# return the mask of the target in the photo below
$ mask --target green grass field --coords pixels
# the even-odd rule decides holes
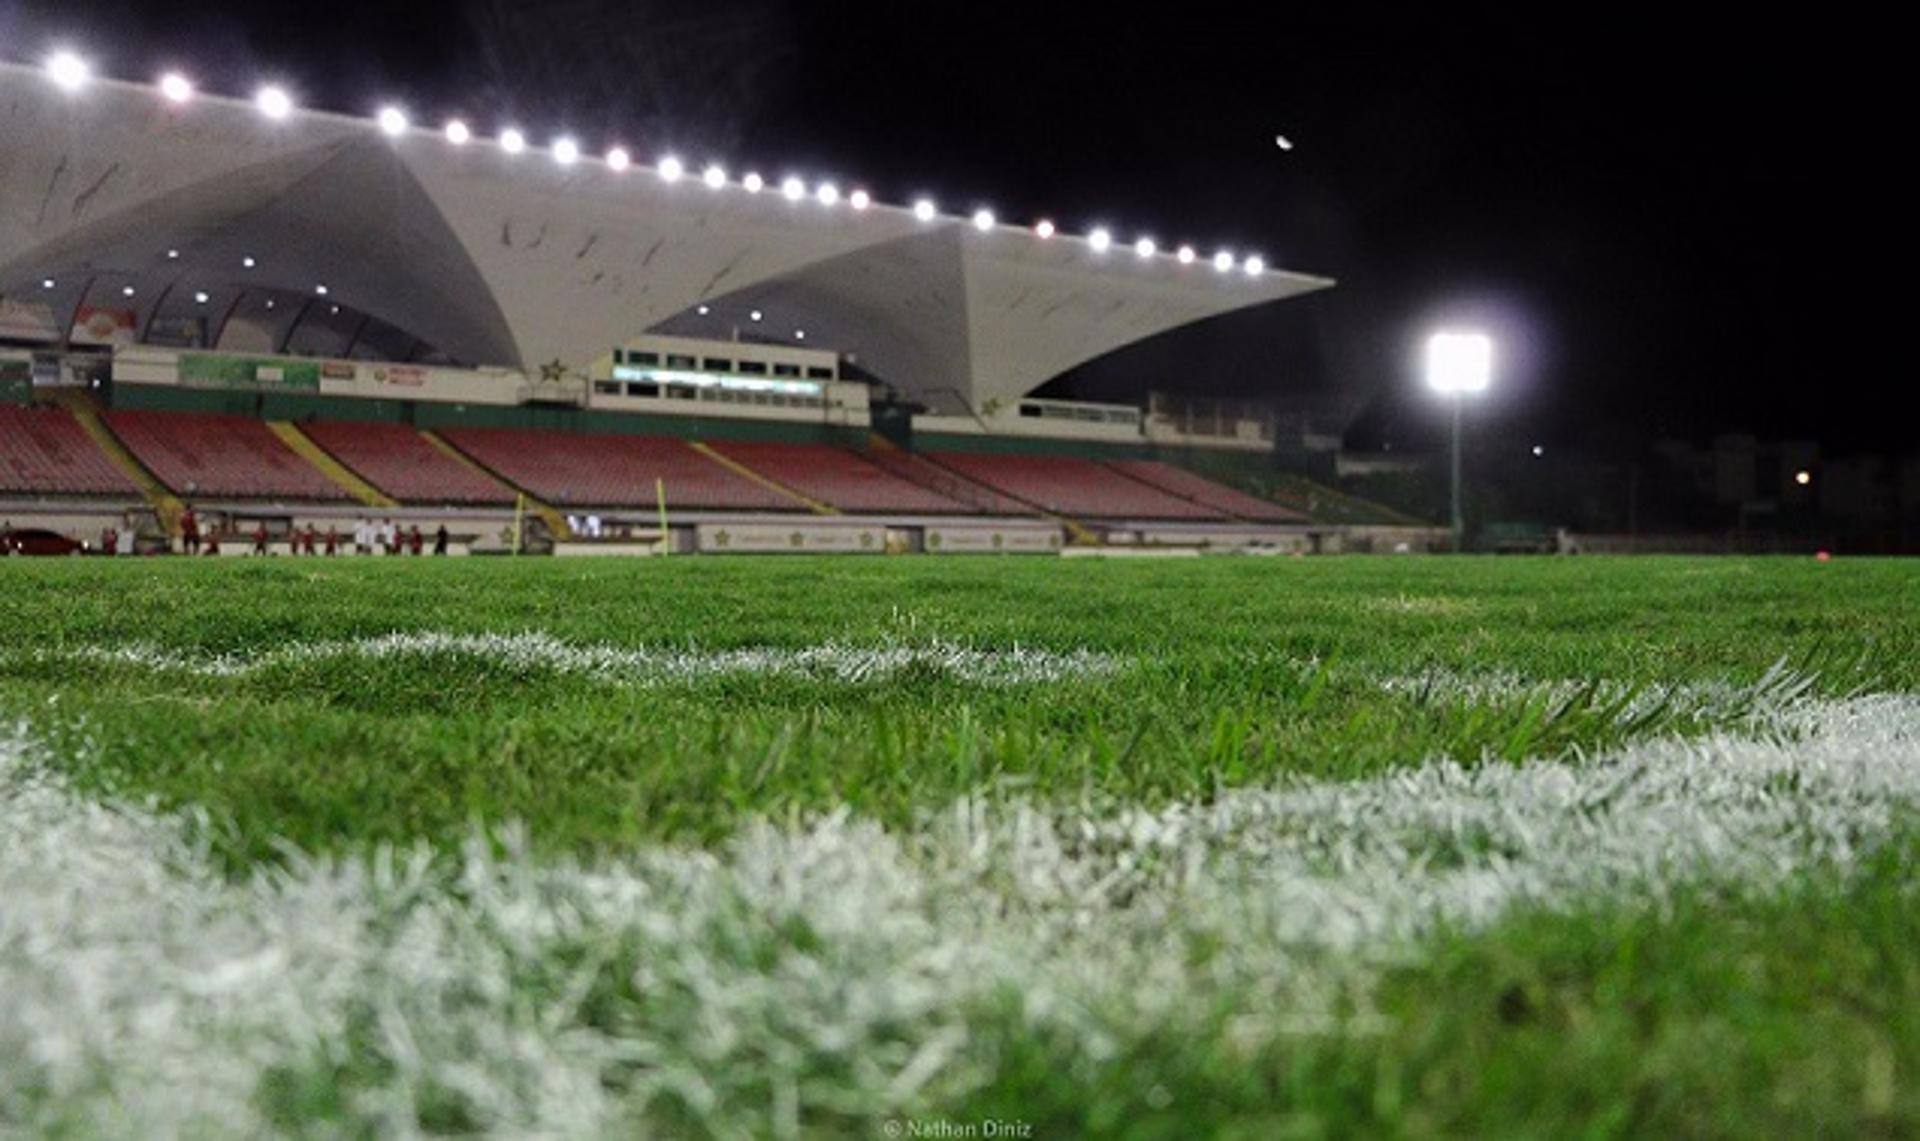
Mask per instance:
[[[706,558],[677,560],[6,561],[0,584],[0,1129],[63,1134],[1081,1136],[1912,1134],[1920,1120],[1920,565],[1888,561],[1330,558],[1161,561]]]

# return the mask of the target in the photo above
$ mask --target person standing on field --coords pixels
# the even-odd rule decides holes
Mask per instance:
[[[183,553],[191,555],[200,553],[201,535],[198,520],[190,505],[185,508],[179,520]]]
[[[449,533],[444,523],[440,523],[436,530],[433,549],[434,556],[444,556],[448,554]]]

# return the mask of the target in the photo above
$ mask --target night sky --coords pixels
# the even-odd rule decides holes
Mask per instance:
[[[1706,21],[1663,8],[1592,7],[1584,19],[1466,5],[1154,4],[1129,14],[1121,5],[687,0],[494,0],[484,3],[255,0],[231,4],[0,0],[0,56],[34,61],[57,41],[82,48],[105,74],[142,79],[179,65],[209,89],[244,95],[265,78],[288,82],[304,104],[364,113],[397,100],[424,123],[461,113],[486,130],[512,117],[538,138],[569,129],[592,150],[619,141],[645,157],[666,151],[865,185],[887,202],[929,192],[951,211],[987,203],[1009,222],[1051,216],[1065,228],[1264,253],[1270,264],[1337,277],[1334,291],[1199,325],[1090,364],[1046,390],[1089,398],[1138,398],[1148,387],[1283,401],[1311,399],[1352,414],[1358,446],[1422,447],[1442,420],[1418,379],[1418,344],[1435,324],[1475,322],[1496,335],[1502,368],[1482,416],[1501,435],[1596,451],[1733,429],[1819,440],[1830,450],[1912,450],[1913,429],[1888,413],[1912,352],[1894,310],[1906,242],[1894,230],[1902,151],[1910,147],[1895,91],[1899,37],[1892,29],[1799,15]]]

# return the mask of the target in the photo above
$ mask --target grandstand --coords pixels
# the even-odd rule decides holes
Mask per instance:
[[[106,456],[69,412],[61,408],[0,405],[0,493],[71,496],[138,496],[135,484]]]
[[[1130,478],[1094,460],[1073,457],[977,453],[937,452],[925,457],[956,474],[1035,508],[1070,517],[1097,519],[1180,520],[1224,520],[1227,514]]]
[[[515,498],[511,489],[435,446],[413,428],[393,423],[312,421],[301,424],[301,430],[325,451],[384,494],[408,504],[493,505],[510,504]]]
[[[366,509],[494,542],[532,527],[562,541],[606,536],[663,550],[1056,551],[1064,545],[1321,548],[1315,521],[1161,461],[1197,448],[1272,448],[1241,425],[1207,434],[1132,406],[1040,399],[1032,391],[1062,372],[1164,330],[1330,286],[1245,253],[1222,264],[1178,248],[1107,258],[1093,237],[859,198],[861,203],[716,176],[693,192],[665,170],[589,157],[538,163],[480,136],[459,147],[435,133],[388,134],[366,119],[293,111],[267,124],[252,103],[207,92],[172,106],[151,86],[100,79],[76,93],[32,69],[0,62],[0,173],[0,508],[81,539],[109,524],[139,531],[153,550],[174,536],[183,501],[241,528],[333,525]]]
[[[743,511],[794,511],[807,509],[802,502],[723,465],[679,439],[525,429],[461,428],[445,430],[444,437],[492,472],[546,502],[565,507],[642,508],[654,506],[656,480],[664,486],[670,507]]]
[[[851,450],[832,446],[734,441],[714,442],[713,450],[791,489],[843,512],[890,514],[965,514],[977,512],[976,507],[905,478]]]
[[[1222,485],[1161,461],[1118,460],[1107,463],[1115,470],[1159,490],[1188,500],[1204,508],[1244,520],[1275,523],[1303,523],[1308,521],[1307,515]]]
[[[181,495],[231,499],[267,499],[289,501],[336,501],[350,498],[349,493],[295,453],[260,420],[242,416],[150,411],[113,411],[105,417],[113,433],[148,470],[172,491]]]

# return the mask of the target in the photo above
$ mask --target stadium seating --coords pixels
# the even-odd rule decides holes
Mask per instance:
[[[896,450],[875,449],[863,453],[868,461],[895,475],[964,505],[969,510],[983,514],[1004,515],[1034,515],[1036,510],[1032,506],[1004,495],[920,456]]]
[[[1296,523],[1308,521],[1304,514],[1214,482],[1180,468],[1158,461],[1124,460],[1109,462],[1109,466],[1132,478],[1210,509],[1223,512],[1241,519],[1272,523]]]
[[[937,514],[972,513],[976,508],[894,474],[853,451],[828,445],[716,441],[709,444],[714,450],[768,478],[842,511],[858,512]]]
[[[496,428],[452,428],[441,432],[447,439],[494,472],[552,504],[563,506],[651,506],[655,500],[655,479],[663,480],[668,504],[676,508],[777,511],[805,510],[802,504],[729,469],[675,438],[578,433],[563,431]]]
[[[1079,518],[1165,520],[1221,520],[1225,513],[1161,491],[1092,460],[1069,457],[939,452],[926,454],[931,460],[973,481],[1052,512]]]
[[[138,488],[95,443],[68,411],[58,408],[27,408],[0,404],[0,493],[54,494],[83,496],[102,495],[139,495]]]
[[[300,425],[307,436],[342,463],[384,493],[407,504],[501,504],[514,502],[514,492],[431,445],[414,429],[402,424],[359,422],[313,422]]]
[[[105,416],[110,429],[155,476],[178,494],[228,498],[326,501],[348,499],[347,493],[282,443],[262,420],[241,416],[149,411],[114,411]]]

